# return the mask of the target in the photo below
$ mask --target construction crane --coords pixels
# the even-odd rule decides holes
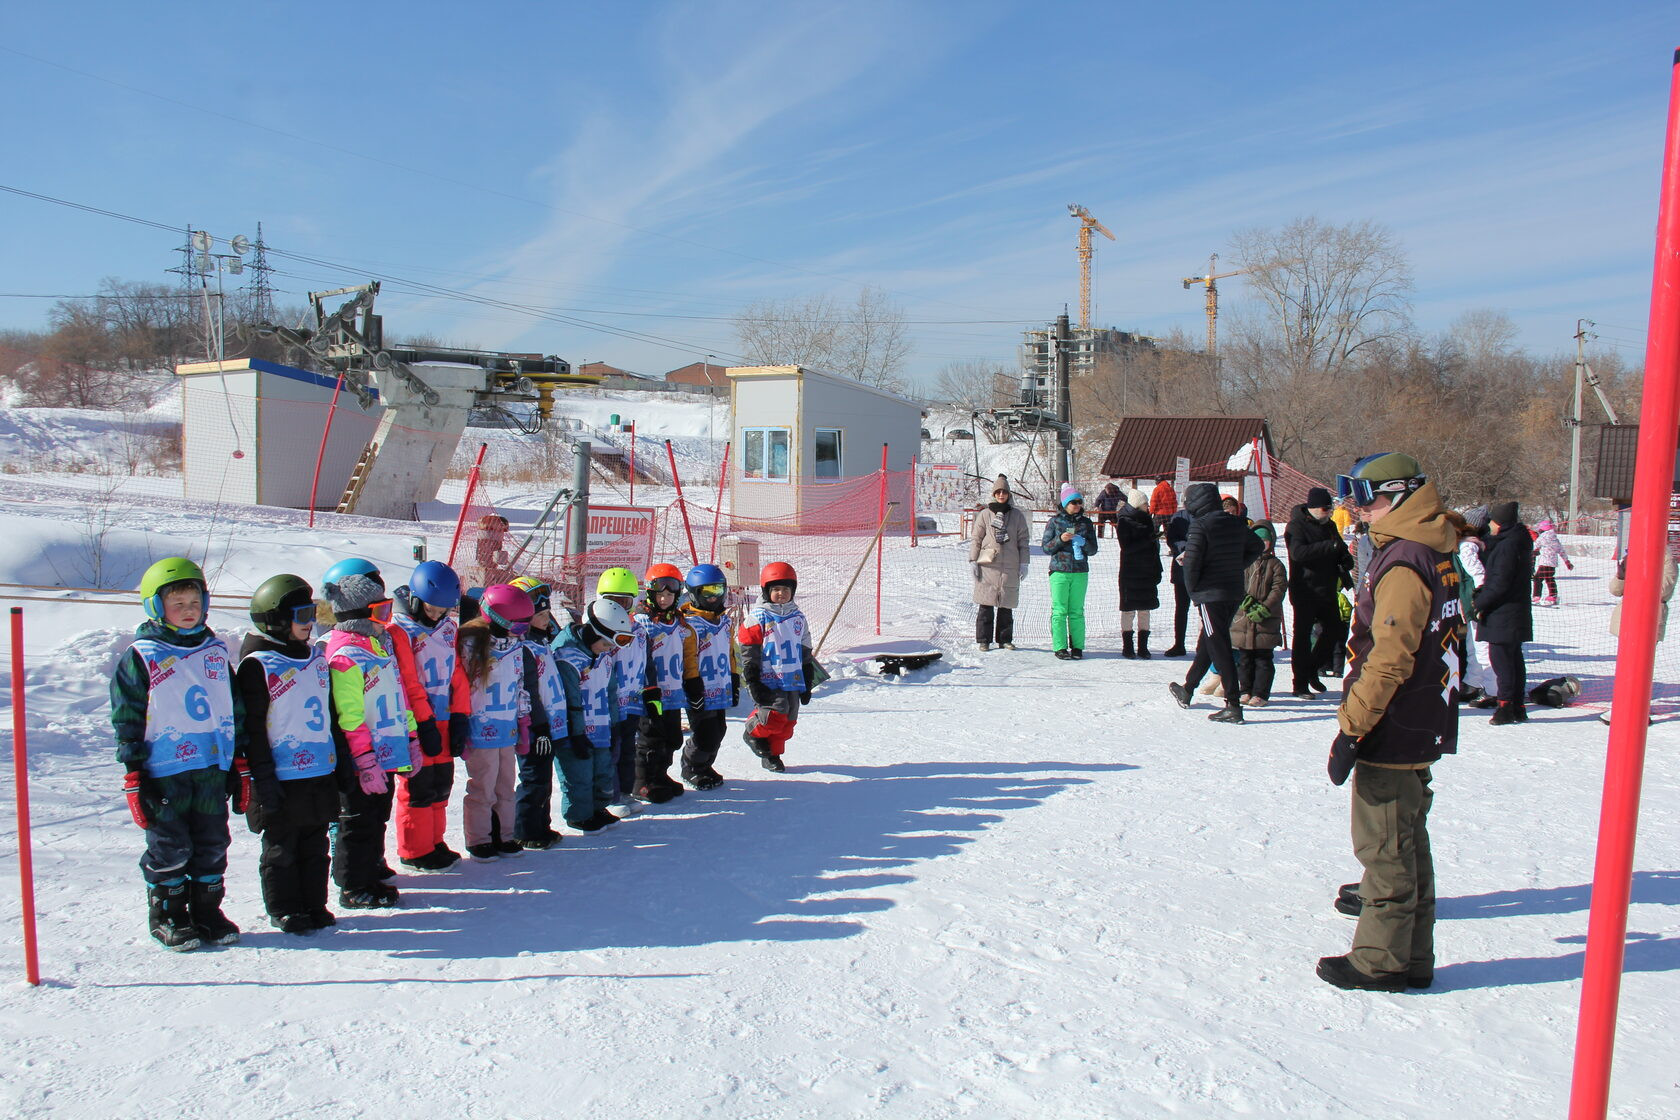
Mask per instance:
[[[1208,273],[1202,276],[1184,278],[1182,282],[1185,290],[1189,290],[1193,284],[1204,284],[1206,293],[1205,299],[1207,322],[1207,354],[1211,357],[1217,356],[1217,327],[1218,297],[1217,280],[1245,274],[1256,270],[1252,268],[1233,270],[1222,273],[1217,272],[1218,253],[1210,254]]]
[[[1081,270],[1080,303],[1080,327],[1088,329],[1091,325],[1090,317],[1091,305],[1091,263],[1094,253],[1091,233],[1094,229],[1113,241],[1116,237],[1084,207],[1078,204],[1069,204],[1067,208],[1070,214],[1081,222],[1078,243],[1078,253]]]

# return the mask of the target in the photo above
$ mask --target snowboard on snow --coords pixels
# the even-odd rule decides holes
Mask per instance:
[[[941,659],[942,652],[926,642],[904,639],[862,644],[840,651],[841,655],[858,662],[870,661],[875,663],[883,676],[898,676],[904,673],[922,669]]]

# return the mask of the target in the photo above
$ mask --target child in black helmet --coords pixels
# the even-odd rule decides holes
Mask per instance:
[[[797,572],[786,562],[774,562],[765,566],[759,580],[764,601],[755,606],[739,632],[741,676],[756,706],[747,721],[744,738],[765,769],[782,773],[785,769],[781,757],[796,725],[802,703],[809,703],[816,670],[806,618],[793,601],[797,588]]]
[[[271,924],[285,933],[308,934],[336,923],[327,905],[329,876],[329,827],[338,814],[337,751],[326,717],[330,707],[329,669],[321,650],[310,644],[316,609],[311,586],[297,575],[281,574],[264,581],[253,595],[249,614],[257,628],[242,643],[236,681],[246,714],[246,752],[253,789],[247,820],[251,831],[261,836],[260,879],[264,904]]]

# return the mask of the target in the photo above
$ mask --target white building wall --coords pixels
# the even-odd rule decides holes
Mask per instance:
[[[189,499],[247,504],[257,503],[258,426],[257,417],[257,374],[245,368],[221,373],[199,373],[181,376],[183,460],[183,496]],[[233,458],[236,451],[244,452],[240,458]]]
[[[263,369],[258,374],[260,442],[258,453],[258,503],[300,509],[308,507],[321,438],[331,411],[331,426],[321,465],[316,507],[329,510],[337,505],[354,464],[370,439],[383,408],[376,402],[364,410],[356,393],[347,386],[332,407],[334,378],[302,371]]]

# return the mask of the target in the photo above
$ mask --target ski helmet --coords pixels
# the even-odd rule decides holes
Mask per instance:
[[[363,558],[348,558],[337,562],[328,569],[321,579],[324,588],[347,576],[356,575],[368,576],[379,582],[382,588],[384,584],[379,568],[370,561]]]
[[[491,621],[492,625],[513,636],[522,636],[528,631],[532,617],[536,613],[530,597],[524,590],[508,584],[496,584],[485,589],[480,599],[480,606],[483,616]]]
[[[640,587],[634,574],[630,569],[623,567],[613,567],[603,571],[598,578],[596,591],[598,595],[621,595],[634,596],[639,593]]]
[[[1337,476],[1338,497],[1351,500],[1357,507],[1371,506],[1378,496],[1386,494],[1392,498],[1393,505],[1397,506],[1427,481],[1419,463],[1412,456],[1395,452],[1378,452],[1360,459],[1348,474]]]
[[[660,563],[649,567],[647,574],[648,603],[652,606],[652,592],[660,590],[670,591],[675,595],[680,596],[684,588],[683,576],[680,570],[673,565],[666,563]]]
[[[139,588],[139,593],[147,617],[167,626],[163,606],[163,595],[186,586],[196,586],[202,597],[202,616],[199,625],[184,633],[198,633],[204,629],[209,609],[209,599],[206,581],[201,568],[195,563],[184,557],[172,557],[160,560],[150,566],[143,575]]]
[[[718,566],[709,563],[696,565],[689,570],[684,581],[696,606],[705,611],[716,612],[724,609],[728,587],[726,576]]]
[[[610,599],[598,596],[586,606],[586,620],[582,623],[587,641],[605,640],[619,646],[630,644],[634,637],[634,621],[626,608]]]
[[[526,593],[531,600],[534,613],[551,610],[551,589],[549,584],[533,576],[522,576],[510,581],[510,585]]]
[[[313,624],[316,614],[316,607],[311,586],[300,577],[292,574],[279,574],[271,577],[260,585],[253,594],[250,607],[250,616],[259,631],[269,637],[282,642],[293,641],[291,627],[296,623]]]
[[[461,592],[460,580],[457,574],[449,565],[439,561],[427,560],[416,566],[407,585],[412,597],[431,606],[447,610],[458,606]]]
[[[797,573],[791,565],[784,562],[777,561],[766,565],[761,572],[760,581],[761,590],[767,592],[772,584],[786,584],[796,595],[797,591]]]

